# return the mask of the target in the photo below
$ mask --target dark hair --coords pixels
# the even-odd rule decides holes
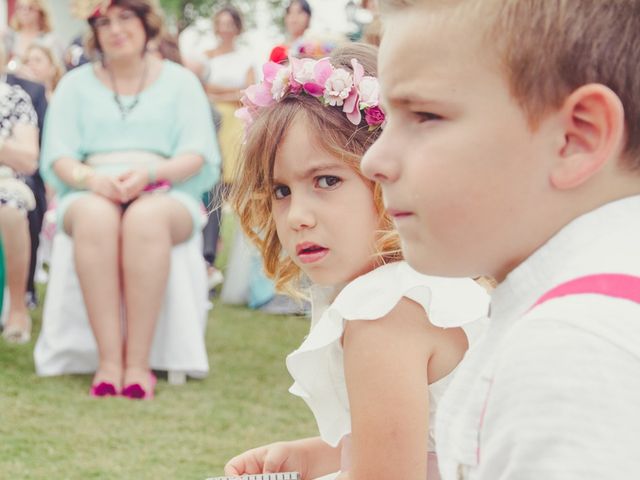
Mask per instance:
[[[243,30],[243,23],[242,16],[239,10],[235,7],[231,5],[226,5],[218,10],[214,15],[214,21],[223,13],[227,13],[231,16],[235,26],[240,34]]]
[[[147,42],[155,38],[163,32],[164,28],[164,20],[161,11],[153,0],[112,0],[111,6],[118,6],[133,11],[142,22],[145,32]],[[85,50],[90,56],[94,56],[96,52],[102,53],[102,49],[99,43],[95,22],[98,16],[89,18],[88,22],[91,28],[85,40]]]
[[[288,5],[286,8],[286,14],[288,14],[292,5],[296,3],[297,3],[304,12],[310,17],[312,16],[312,10],[310,5],[307,0],[292,0]]]

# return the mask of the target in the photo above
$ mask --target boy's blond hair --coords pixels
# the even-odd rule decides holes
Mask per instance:
[[[243,230],[262,253],[266,275],[276,281],[276,288],[294,295],[298,294],[298,281],[301,274],[300,270],[290,258],[284,256],[272,214],[273,183],[272,178],[275,159],[279,146],[292,122],[300,120],[302,114],[306,119],[319,147],[331,155],[342,160],[360,175],[359,165],[363,155],[379,135],[380,129],[369,131],[366,125],[357,127],[350,122],[341,109],[324,106],[316,98],[303,94],[288,94],[284,99],[262,111],[250,127],[235,174],[230,196],[231,205],[238,215]],[[377,252],[380,264],[401,259],[399,238],[394,230],[392,221],[384,209],[380,187],[362,176],[371,187],[376,207],[380,217],[381,230],[378,236]],[[335,67],[351,69],[351,59],[356,58],[363,67],[366,75],[376,76],[376,48],[361,44],[354,44],[337,49],[333,54],[331,62]]]
[[[496,50],[505,70],[512,94],[526,113],[533,129],[547,112],[559,108],[570,93],[581,86],[594,83],[605,85],[617,94],[624,106],[626,131],[625,164],[631,169],[640,170],[640,0],[380,0],[383,15],[413,5],[441,7],[446,6],[464,8],[473,7],[474,20],[479,19],[486,24],[487,44]]]

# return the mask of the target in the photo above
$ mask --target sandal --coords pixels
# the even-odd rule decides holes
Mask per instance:
[[[31,317],[27,314],[25,314],[27,321],[27,328],[12,325],[6,326],[3,331],[2,334],[3,339],[8,343],[17,344],[24,344],[28,343],[31,339]]]

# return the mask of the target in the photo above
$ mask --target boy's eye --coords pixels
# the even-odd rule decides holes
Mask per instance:
[[[442,118],[441,116],[430,112],[413,112],[413,115],[418,118],[419,123],[422,123],[430,121],[441,120]]]
[[[339,177],[328,175],[317,177],[316,181],[317,187],[324,189],[329,189],[338,185],[342,181]]]
[[[282,199],[289,195],[290,195],[290,188],[284,185],[277,185],[279,186],[275,186],[273,191],[275,199]]]

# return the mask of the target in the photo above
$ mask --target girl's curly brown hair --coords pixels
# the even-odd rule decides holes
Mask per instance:
[[[284,255],[272,214],[273,171],[277,150],[292,122],[304,115],[312,131],[320,133],[315,137],[319,146],[332,156],[343,160],[365,180],[371,189],[380,219],[380,227],[376,247],[378,264],[402,260],[399,238],[393,227],[392,219],[385,213],[380,186],[363,177],[360,172],[360,162],[364,154],[382,132],[378,129],[371,131],[363,118],[360,125],[354,126],[347,118],[340,108],[327,107],[310,95],[289,93],[280,101],[260,111],[249,129],[236,170],[230,194],[230,202],[238,216],[243,230],[262,254],[266,274],[275,281],[277,289],[298,295],[301,271],[290,258]],[[376,60],[377,48],[363,44],[351,44],[335,50],[331,57],[331,63],[335,67],[352,71],[351,60],[355,58],[363,67],[366,75],[377,76]]]

